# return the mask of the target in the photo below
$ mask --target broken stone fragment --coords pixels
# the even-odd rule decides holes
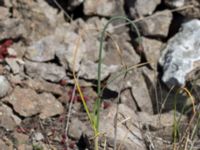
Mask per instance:
[[[0,124],[1,122],[0,126],[5,128],[5,129],[9,131],[14,129],[15,127],[21,123],[21,119],[13,113],[12,109],[9,107],[5,105],[1,105],[0,108]]]
[[[10,13],[8,8],[2,7],[0,5],[0,20],[4,20],[8,18],[9,17]]]
[[[49,7],[49,5],[47,1],[39,0],[37,2],[36,8],[34,8],[38,10],[37,12],[41,11],[40,12],[41,14],[45,14],[44,15],[48,20],[50,24],[54,27],[59,23],[64,22],[64,18],[62,13],[58,13],[57,11],[58,10],[53,7]]]
[[[162,44],[163,43],[157,40],[147,38],[143,37],[142,38],[142,45],[144,49],[144,54],[146,58],[147,61],[151,67],[155,70],[157,70],[157,66],[160,55]]]
[[[123,33],[120,35],[112,35],[112,38],[109,38],[109,39],[106,44],[105,56],[103,60],[103,63],[108,66],[111,65],[115,65],[119,66],[119,67],[123,65],[127,66],[131,66],[139,63],[140,62],[140,58],[131,44],[130,40],[127,40],[130,38],[128,34],[127,36],[127,33]]]
[[[126,6],[128,10],[131,17],[133,18],[140,17],[148,15],[151,15],[159,4],[161,3],[161,0],[125,0],[126,2]]]
[[[172,18],[172,13],[168,10],[163,10],[165,11],[156,12],[152,17],[144,19],[138,22],[137,24],[139,28],[141,33],[145,36],[156,37],[167,37]]]
[[[33,140],[38,141],[40,141],[44,139],[44,137],[42,133],[40,132],[36,132],[35,134],[34,132],[33,139]]]
[[[12,105],[14,110],[21,116],[28,117],[39,114],[39,116],[41,119],[45,119],[52,116],[57,115],[62,113],[64,109],[62,105],[58,102],[52,94],[48,93],[43,93],[39,95],[33,90],[31,89],[25,88],[21,88],[17,86],[14,90],[11,95],[5,98],[4,97],[4,101]]]
[[[22,21],[18,19],[13,19],[10,18],[0,21],[0,28],[1,26],[0,35],[1,35],[0,40],[13,38],[13,39],[17,37],[24,36],[24,38],[26,34],[27,34],[24,26]]]
[[[151,115],[145,112],[139,112],[138,115],[140,119],[139,120],[142,125],[145,125],[150,127],[151,129],[158,130],[162,128],[168,127],[172,127],[174,124],[174,112],[172,111],[170,112],[161,114]],[[180,116],[183,114],[181,114],[177,112],[176,111],[176,116],[177,118],[181,116],[181,119],[180,118],[180,122],[185,122],[187,121],[187,117],[185,116],[186,115]]]
[[[65,47],[59,43],[55,36],[50,35],[50,36],[43,37],[43,38],[38,41],[35,42],[30,45],[32,46],[27,47],[27,49],[25,55],[26,58],[32,61],[41,62],[49,61],[54,59],[56,50],[57,51],[61,51],[65,50]]]
[[[65,68],[69,70],[75,69],[73,70],[78,71],[79,67],[80,67],[80,63],[82,59],[85,54],[84,53],[86,49],[85,48],[85,44],[83,41],[80,34],[79,36],[78,34],[74,32],[76,31],[70,30],[66,27],[68,26],[62,26],[61,28],[56,30],[56,35],[63,40],[62,46],[63,45],[65,45],[65,49],[61,49],[56,51],[56,55],[58,59],[64,68]],[[76,53],[76,59],[74,62],[75,55]],[[62,34],[65,33],[64,35]]]
[[[48,93],[44,93],[42,94],[39,95],[40,100],[39,98],[39,103],[38,103],[41,108],[39,117],[42,119],[44,119],[48,118],[52,116],[58,115],[63,113],[64,109],[64,108],[60,102],[56,100],[56,99],[52,94]]]
[[[192,19],[200,18],[200,1],[198,0],[185,0],[185,6],[191,6],[190,7],[190,8],[188,7],[188,9],[184,9],[178,13],[180,13],[180,14],[187,18]]]
[[[84,60],[81,65],[79,72],[79,76],[85,79],[94,80],[98,79],[97,78],[98,73],[97,68],[98,68],[98,64],[91,61]],[[105,79],[109,74],[115,72],[119,67],[117,65],[113,65],[107,66],[104,64],[102,64],[101,71],[101,80]]]
[[[147,149],[145,147],[144,141],[142,137],[141,131],[139,129],[139,122],[137,122],[138,118],[136,117],[138,117],[134,111],[127,106],[123,104],[119,104],[118,115],[118,119],[117,117],[118,122],[117,129],[117,136],[116,136],[118,145],[120,142],[124,148],[122,149],[133,150],[131,149],[139,150],[143,150]],[[116,115],[117,108],[116,105],[113,105],[107,109],[108,110],[102,113],[100,119],[100,124],[99,128],[100,132],[105,133],[106,138],[107,136],[108,145],[109,145],[113,146],[114,134],[115,127],[114,122]],[[131,130],[132,132],[132,133],[130,132]],[[128,138],[123,138],[126,137]]]
[[[21,133],[20,133],[16,131],[13,133],[13,138],[14,138],[17,144],[18,148],[21,147],[19,146],[25,143],[28,143],[29,137],[28,135]],[[21,150],[22,150],[22,149],[18,149]],[[30,149],[25,149],[28,150]]]
[[[9,66],[12,71],[13,74],[18,74],[20,71],[20,66],[18,62],[21,61],[23,61],[17,58],[6,58],[5,60],[6,62]]]
[[[58,82],[66,76],[66,73],[64,68],[56,65],[57,64],[49,63],[39,63],[35,62],[25,61],[25,65],[26,73],[31,77],[38,79],[43,79],[48,80],[54,82]]]
[[[10,83],[5,76],[1,75],[0,76],[0,98],[4,97],[5,96],[10,92],[12,88],[10,84]]]
[[[87,128],[85,124],[83,122],[76,118],[73,118],[70,124],[68,132],[69,137],[75,140],[79,140],[81,137],[81,136],[83,133]]]
[[[39,113],[41,108],[39,107],[38,103],[39,97],[35,91],[31,89],[27,89],[21,88],[17,86],[14,90],[11,95],[5,98],[4,101],[12,105],[14,110],[20,115],[26,117],[27,117],[38,114]]]
[[[148,88],[145,81],[144,77],[142,75],[141,71],[138,69],[133,69],[127,73],[125,79],[124,77],[124,73],[122,73],[121,72],[121,76],[118,76],[120,73],[120,72],[117,73],[110,76],[108,80],[108,83],[107,88],[113,91],[114,91],[118,92],[119,90],[128,89],[126,88],[130,89],[131,95],[129,101],[134,101],[132,104],[132,108],[134,108],[133,104],[135,107],[139,107],[140,110],[143,111],[147,112],[151,114],[153,113],[153,109],[152,102],[151,98],[149,94]],[[119,77],[115,78],[117,76]],[[122,89],[119,88],[121,87]],[[110,82],[111,81],[113,82]]]
[[[162,79],[165,84],[170,87],[174,85],[179,86],[183,86],[188,79],[197,71],[199,70],[200,64],[199,65],[200,59],[200,43],[199,39],[200,35],[200,21],[198,20],[192,20],[183,24],[181,29],[180,30],[174,37],[169,40],[160,58],[159,62],[162,67],[163,71],[163,74]]]
[[[2,150],[13,150],[14,148],[14,147],[11,141],[8,139],[4,137],[3,136],[1,140],[0,138],[0,146]]]
[[[84,4],[83,2],[84,8],[84,14],[89,15],[96,15],[108,17],[116,15],[120,15],[124,14],[124,11],[122,5],[123,7],[124,3],[123,0],[117,0],[119,1],[111,0],[100,0],[102,1],[96,0],[85,0]]]
[[[31,79],[27,80],[24,80],[22,84],[25,86],[26,86],[33,89],[34,90],[38,92],[46,92],[54,94],[59,96],[64,94],[66,92],[64,88],[61,85],[45,81],[46,80],[36,80]]]

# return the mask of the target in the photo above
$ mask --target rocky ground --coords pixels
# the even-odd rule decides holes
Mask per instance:
[[[72,72],[75,72],[89,110],[92,111],[97,95],[97,74],[100,37],[101,32],[109,19],[115,16],[126,16],[135,23],[141,35],[139,38],[129,23],[124,20],[118,20],[109,24],[104,38],[101,81],[103,88],[100,123],[99,149],[113,150],[117,142],[117,149],[124,150],[141,150],[200,149],[199,110],[200,69],[200,19],[200,0],[194,0],[62,0],[0,0],[0,150],[73,150],[94,149],[92,141],[94,137],[88,117],[85,111],[79,94],[76,88]],[[116,77],[123,68],[128,68],[128,72]]]

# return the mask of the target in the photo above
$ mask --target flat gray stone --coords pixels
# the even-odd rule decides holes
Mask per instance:
[[[84,60],[81,65],[79,72],[79,76],[85,79],[93,80],[97,80],[98,73],[97,69],[98,67],[98,63],[95,63],[91,61]],[[104,64],[102,64],[101,73],[101,80],[105,79],[109,74],[114,72],[118,69],[118,65],[112,65],[108,66]]]
[[[77,118],[73,118],[70,124],[68,132],[68,136],[73,139],[76,140],[80,139],[82,134],[83,134],[83,133],[87,128],[85,124],[78,119]]]
[[[160,55],[161,49],[163,43],[157,40],[147,38],[143,37],[142,38],[143,43],[142,43],[144,50],[144,52],[146,59],[150,65],[154,70],[157,70],[157,66]]]
[[[0,20],[3,20],[9,17],[10,15],[9,9],[5,7],[0,7]]]
[[[121,75],[116,78],[115,77],[120,74],[120,72],[118,72],[115,74],[113,74],[109,77],[108,82],[107,88],[113,91],[117,92],[120,90],[126,89],[130,89],[131,95],[129,101],[133,101],[134,103],[130,104],[133,106],[131,106],[133,109],[135,104],[135,107],[139,107],[142,111],[149,112],[147,113],[153,114],[153,109],[151,97],[150,97],[148,88],[144,78],[141,72],[141,70],[135,68],[127,73],[125,79],[124,78],[124,73],[121,73]],[[119,88],[121,87],[122,89]],[[111,81],[113,82],[110,82]]]
[[[123,7],[122,7],[124,4],[123,0],[117,0],[119,1],[111,0],[100,0],[102,1],[96,0],[85,0],[83,4],[84,4],[84,13],[87,15],[97,15],[104,16],[108,17],[121,14],[121,15],[124,14]]]
[[[63,113],[64,108],[63,107],[61,103],[57,101],[55,97],[52,94],[48,93],[37,94],[33,89],[25,88],[21,88],[17,86],[14,90],[11,95],[5,98],[4,97],[4,102],[6,102],[12,105],[14,110],[20,115],[26,117],[28,117],[39,114],[39,116],[41,119],[45,119],[49,117],[57,115]]]
[[[5,128],[5,129],[9,131],[14,129],[15,127],[21,123],[21,119],[13,113],[12,109],[9,107],[5,105],[1,105],[0,108],[0,126]]]
[[[106,46],[105,52],[105,56],[103,59],[103,63],[107,65],[107,66],[111,65],[124,66],[122,65],[131,66],[137,64],[140,62],[140,57],[136,52],[132,45],[131,44],[130,40],[127,40],[130,38],[128,34],[126,33],[121,33],[120,35],[114,34],[112,36],[112,40],[111,38],[107,41]]]
[[[179,12],[180,14],[187,18],[192,19],[200,18],[200,1],[198,0],[185,0],[184,6],[189,6],[189,5],[193,6],[187,9],[185,9]]]
[[[18,19],[14,19],[8,18],[6,19],[5,19],[1,21],[0,22],[0,28],[1,26],[0,35],[1,35],[0,40],[4,39],[8,39],[13,38],[13,39],[17,37],[24,36],[24,38],[27,34],[27,32],[22,21]]]
[[[13,150],[14,147],[11,141],[4,137],[4,139],[0,139],[0,146],[2,150]]]
[[[157,12],[154,14],[155,15],[151,17],[138,22],[137,24],[139,28],[141,33],[145,36],[158,37],[167,37],[172,18],[172,13],[168,10],[163,10],[165,11]]]
[[[39,63],[35,62],[25,61],[25,64],[26,72],[29,76],[37,79],[42,79],[40,78],[47,80],[49,80],[53,82],[58,82],[66,76],[65,69],[62,67],[55,65],[57,64],[49,63]]]
[[[5,60],[6,62],[9,66],[12,71],[13,74],[18,74],[20,71],[20,66],[19,62],[21,61],[23,61],[17,58],[6,58]]]
[[[136,17],[141,17],[147,15],[151,15],[159,4],[161,3],[161,0],[126,0],[126,4],[128,8],[129,12],[131,16],[131,17],[135,18]]]
[[[33,43],[28,47],[27,48],[25,55],[26,58],[32,61],[41,62],[49,61],[54,59],[55,57],[55,52],[57,51],[61,51],[65,50],[65,47],[61,44],[59,42],[56,38],[55,36],[51,35],[49,36],[43,37],[43,38],[38,41],[37,41]]]
[[[80,63],[85,54],[85,45],[83,41],[83,40],[79,34],[75,33],[75,31],[71,30],[68,29],[67,26],[62,26],[61,28],[56,31],[57,36],[63,40],[63,44],[64,44],[66,48],[65,49],[61,49],[58,51],[56,51],[56,55],[63,67],[70,70],[75,69],[73,70],[78,71],[79,67],[80,67]],[[76,53],[76,60],[74,61],[74,57]],[[73,62],[74,63],[76,64],[74,66]],[[64,35],[63,37],[63,33],[65,33]]]
[[[123,147],[123,149],[132,150],[146,150],[146,146],[145,146],[141,131],[139,129],[139,124],[137,116],[135,112],[127,106],[123,104],[119,104],[118,116],[117,121],[118,119],[117,132],[117,137],[116,135],[117,144],[119,144],[121,143]],[[115,127],[114,122],[116,114],[116,105],[112,105],[112,106],[108,108],[105,112],[101,114],[100,120],[100,124],[99,129],[101,133],[105,133],[105,137],[107,137],[107,141],[108,145],[113,146],[114,137],[114,133]]]
[[[14,110],[22,116],[27,117],[38,114],[40,111],[41,107],[39,107],[38,103],[39,97],[37,93],[34,90],[30,89],[21,88],[17,86],[14,90],[10,96],[6,97],[4,101],[5,101],[12,105]]]
[[[199,65],[200,59],[200,43],[199,39],[200,35],[200,21],[198,20],[192,20],[188,22],[187,22],[182,25],[182,27],[178,33],[172,38],[168,41],[168,43],[163,51],[159,61],[163,69],[163,75],[162,79],[164,83],[165,83],[170,87],[173,85],[182,86],[185,84],[186,80],[190,78],[190,73],[191,75],[193,71],[199,70],[200,64]]]
[[[43,93],[39,95],[39,99],[40,97],[38,104],[41,108],[39,117],[42,119],[44,119],[48,118],[52,116],[58,115],[63,113],[64,109],[64,108],[60,102],[56,100],[56,99],[52,94],[48,93]]]

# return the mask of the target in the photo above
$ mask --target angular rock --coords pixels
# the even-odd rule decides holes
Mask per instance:
[[[185,2],[185,0],[164,0],[164,2],[166,5],[171,7],[172,8],[176,8],[184,6]]]
[[[83,79],[96,80],[97,78],[98,73],[97,68],[98,68],[98,64],[91,61],[88,61],[84,60],[81,65],[79,72],[79,76],[85,78]],[[113,65],[107,66],[103,64],[102,63],[101,72],[101,80],[105,79],[109,74],[115,72],[118,68],[118,66],[117,65]]]
[[[21,119],[15,115],[13,113],[12,109],[5,105],[1,105],[0,108],[0,126],[5,128],[5,129],[9,131],[14,129],[15,127],[21,123]]]
[[[8,8],[2,7],[0,5],[0,20],[4,20],[8,18],[9,17],[10,13]]]
[[[94,62],[98,60],[99,48],[99,41],[98,39],[99,35],[98,28],[96,24],[97,23],[101,24],[102,23],[99,19],[94,17],[94,18],[89,19],[87,22],[87,23],[84,24],[83,28],[85,28],[85,34],[83,34],[83,37],[82,35],[85,45],[86,49],[84,57],[85,60],[90,60]],[[104,50],[105,46],[104,45],[103,52],[103,57],[104,55]]]
[[[23,22],[22,22],[18,19],[14,19],[8,18],[8,19],[1,21],[0,22],[0,26],[1,30],[0,31],[0,36],[1,34],[0,40],[4,39],[8,39],[12,38],[14,39],[21,36],[25,37],[27,33],[26,32],[25,28],[23,24]]]
[[[98,31],[102,31],[102,30],[108,22],[109,20],[105,18],[93,17],[89,19],[88,19],[86,23],[84,25],[82,22],[82,27],[83,25],[82,29],[84,30],[84,29],[88,31],[89,33],[89,31],[93,31],[93,30],[97,32],[96,34],[100,32]],[[109,24],[106,31],[110,33],[114,33],[115,29],[114,31],[113,26],[114,22],[113,24]],[[81,25],[80,23],[79,25]]]
[[[18,149],[19,150],[32,150],[33,148],[33,146],[31,145],[26,144],[22,144],[17,147]]]
[[[170,11],[166,10],[165,11],[157,12],[152,17],[139,21],[137,24],[139,28],[141,33],[145,36],[156,37],[166,37],[168,35],[169,29],[171,23],[172,17],[172,13]]]
[[[165,84],[170,87],[174,85],[179,86],[183,86],[188,79],[192,77],[193,73],[195,73],[198,69],[199,71],[200,53],[200,41],[198,40],[200,36],[200,21],[198,20],[192,20],[183,24],[181,30],[174,37],[169,40],[167,44],[165,49],[164,49],[159,61],[163,69],[163,75],[162,79]]]
[[[157,66],[160,55],[162,44],[163,43],[157,40],[147,38],[143,37],[142,40],[142,45],[144,49],[144,54],[146,58],[146,59],[149,63],[151,67],[155,70],[157,70]]]
[[[0,76],[0,98],[4,97],[5,96],[10,92],[12,88],[9,82],[5,76],[1,75]]]
[[[100,40],[99,39],[99,31],[103,31],[102,30],[108,21],[107,19],[103,18],[99,19],[98,17],[93,17],[89,19],[88,18],[87,22],[83,23],[79,23],[81,27],[82,30],[84,30],[84,33],[82,37],[85,44],[86,49],[84,57],[85,60],[90,60],[94,62],[98,61],[99,49]],[[110,33],[114,33],[115,32],[112,24],[109,24],[107,29],[106,31]],[[102,57],[103,59],[105,55],[106,43],[105,41],[103,47]]]
[[[139,127],[139,123],[136,121],[138,120],[137,116],[134,111],[133,111],[125,105],[123,104],[119,104],[119,111],[117,121],[118,119],[117,132],[117,137],[116,135],[117,140],[117,144],[119,144],[121,143],[124,148],[122,149],[129,149],[127,150],[135,149],[146,150],[145,145],[143,140],[142,135],[138,127]],[[106,133],[105,135],[107,138],[107,144],[109,147],[113,147],[114,135],[114,128],[115,130],[114,123],[116,111],[116,105],[114,105],[110,107],[103,113],[105,114],[101,114],[100,121],[100,125],[99,129],[101,133]],[[132,133],[130,132],[131,130],[132,132]]]
[[[26,58],[32,61],[41,62],[49,61],[54,59],[55,57],[55,52],[57,51],[61,51],[65,50],[65,47],[59,43],[55,36],[50,35],[50,36],[43,37],[43,38],[38,41],[35,42],[31,44],[32,45],[27,48],[25,55]]]
[[[25,64],[26,73],[31,77],[38,79],[42,79],[49,80],[53,82],[58,82],[66,76],[65,69],[52,63],[41,63],[26,61]]]
[[[17,86],[14,90],[12,94],[4,99],[4,101],[12,105],[14,110],[22,116],[27,117],[32,116],[37,114],[41,114],[38,116],[42,119],[44,119],[52,116],[57,115],[62,113],[64,109],[62,105],[56,100],[54,96],[49,93],[43,93],[39,95],[33,90],[31,89],[25,88],[21,88]]]
[[[13,7],[12,2],[4,0],[2,0],[3,2],[2,1],[3,5],[4,6],[8,8],[12,7],[12,5]]]
[[[148,15],[151,15],[159,4],[161,3],[161,0],[124,0],[126,1],[126,5],[130,15],[133,18],[140,17]]]
[[[133,73],[131,78],[132,78],[128,84],[130,84],[132,92],[132,94],[134,98],[137,103],[137,106],[139,106],[139,108],[143,111],[147,112],[151,114],[153,113],[153,109],[151,97],[150,97],[148,88],[144,78],[141,74],[142,73],[138,73],[136,72],[134,73]]]
[[[64,44],[66,48],[65,49],[61,49],[58,51],[56,51],[56,55],[58,58],[63,67],[64,67],[67,69],[78,71],[79,67],[80,67],[80,63],[84,55],[85,49],[85,44],[84,44],[82,39],[81,36],[76,33],[72,30],[69,30],[67,27],[69,26],[65,26],[63,25],[62,27],[56,30],[55,34],[61,39],[62,39]],[[76,51],[76,57],[75,64],[73,67],[73,61],[75,54]],[[63,33],[65,33],[64,35],[63,37]]]
[[[8,53],[11,55],[13,55],[17,57],[17,58],[21,58],[24,57],[27,47],[27,45],[26,47],[22,41],[18,41],[20,42],[15,43],[14,42],[12,47],[14,48],[10,48],[9,46],[8,51]]]
[[[14,131],[13,136],[16,142],[16,145],[19,149],[19,147],[23,147],[24,146],[20,146],[26,143],[28,143],[29,137],[28,135],[16,132],[15,133]]]
[[[63,113],[64,109],[61,103],[57,101],[55,97],[52,94],[48,93],[42,93],[44,94],[40,94],[39,97],[39,101],[38,103],[41,108],[39,117],[42,119],[44,119],[48,118],[52,116],[58,115]]]
[[[41,132],[37,132],[35,133],[34,134],[33,139],[37,141],[40,141],[44,139],[44,137],[42,133]]]
[[[8,56],[10,56],[13,57],[11,56],[17,57],[17,53],[16,50],[10,47],[8,49],[7,47]]]
[[[140,110],[143,111],[147,112],[151,114],[153,113],[153,109],[152,102],[151,98],[149,94],[148,88],[145,81],[144,77],[142,75],[140,70],[138,69],[133,69],[127,73],[125,79],[123,79],[124,77],[124,73],[119,76],[116,79],[115,77],[121,73],[117,73],[109,77],[108,82],[107,88],[113,91],[117,91],[129,88],[131,92],[131,96],[129,97],[133,97],[128,101],[133,101],[136,103],[132,105],[136,105],[134,106],[139,107]],[[121,87],[123,89],[118,89]],[[110,82],[111,81],[113,82]]]
[[[40,111],[41,107],[39,107],[38,103],[39,97],[35,91],[31,89],[27,89],[21,88],[17,86],[14,90],[10,96],[6,97],[4,101],[5,101],[12,105],[14,110],[22,116],[27,117],[38,114]]]
[[[102,1],[94,0],[87,0],[83,3],[84,5],[84,14],[89,15],[98,15],[108,17],[116,15],[122,15],[124,14],[123,7],[124,3],[123,0],[117,0],[119,1],[111,0],[100,0]]]
[[[183,10],[179,12],[179,13],[187,18],[193,19],[200,18],[200,1],[198,0],[185,0],[185,6],[192,5],[190,8],[186,9]]]
[[[148,113],[142,112],[138,113],[138,117],[141,118],[138,120],[140,120],[139,122],[143,125],[149,126],[152,130],[157,130],[169,127],[172,127],[174,124],[174,112],[172,111],[168,113],[159,114],[155,115],[149,115]],[[187,117],[183,115],[182,117],[181,114],[177,112],[176,115],[177,119],[178,118],[181,116],[180,124],[181,122],[185,122],[187,121]]]
[[[5,141],[5,137],[4,139],[0,139],[0,146],[2,150],[13,150],[14,147],[13,146],[12,142],[6,138],[6,139]]]
[[[6,62],[9,66],[12,71],[13,74],[18,74],[20,71],[20,66],[18,62],[23,61],[17,58],[6,58],[5,60]]]
[[[107,42],[107,46],[105,52],[105,57],[103,61],[107,66],[112,65],[119,65],[117,66],[124,65],[129,66],[137,64],[140,62],[140,58],[138,54],[135,51],[129,40],[126,40],[129,38],[125,38],[128,36],[127,33],[123,33],[120,35],[112,35],[112,39],[109,39]]]
[[[64,94],[66,92],[64,88],[61,85],[48,82],[44,80],[36,80],[28,79],[30,80],[26,80],[22,82],[23,85],[33,89],[34,90],[38,92],[46,92],[55,94],[59,96]]]
[[[38,7],[36,9],[40,10],[48,20],[49,22],[53,27],[57,25],[58,23],[59,21],[59,23],[64,22],[64,18],[62,13],[58,13],[57,9],[53,8],[54,7],[49,7],[49,3],[48,5],[47,1],[39,0],[37,2]]]
[[[79,140],[81,136],[83,133],[87,128],[84,123],[79,120],[80,119],[74,118],[73,118],[71,123],[70,124],[68,132],[68,136],[73,139],[75,140]]]

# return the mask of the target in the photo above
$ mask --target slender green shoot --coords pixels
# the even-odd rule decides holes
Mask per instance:
[[[98,97],[96,101],[95,108],[94,106],[95,118],[95,126],[98,131],[99,127],[99,123],[100,113],[101,99],[101,95],[102,91],[101,90],[101,70],[102,58],[103,44],[106,32],[106,28],[107,29],[109,24],[114,21],[117,20],[125,20],[130,23],[135,30],[137,35],[139,38],[139,42],[141,42],[141,38],[139,37],[141,37],[139,31],[136,26],[131,20],[126,17],[122,16],[117,16],[112,18],[111,18],[104,27],[101,33],[100,44],[99,50],[98,69],[98,74],[97,91]]]

